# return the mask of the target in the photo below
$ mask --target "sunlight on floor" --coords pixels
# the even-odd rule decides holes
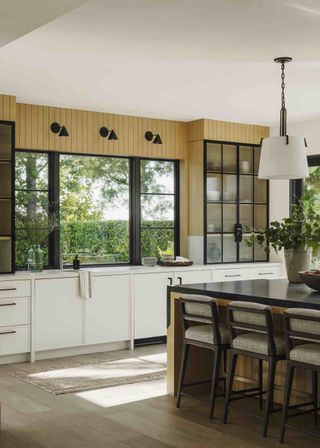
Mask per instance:
[[[109,407],[138,401],[160,396],[166,395],[166,379],[159,379],[161,380],[148,381],[137,383],[99,389],[84,392],[76,393],[76,396],[102,407]]]

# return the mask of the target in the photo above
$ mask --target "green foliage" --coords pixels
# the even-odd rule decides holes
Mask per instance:
[[[124,263],[129,262],[129,227],[127,221],[83,221],[71,223],[61,222],[61,240],[63,244],[64,261],[71,265],[75,254],[79,255],[81,263],[86,264],[95,263],[93,264]],[[164,229],[152,230],[147,228],[152,226],[149,224],[146,228],[142,229],[141,248],[142,256],[159,256],[159,248],[166,251],[172,240],[174,232],[170,229]],[[157,222],[157,225],[167,226],[168,222]]]
[[[292,206],[291,215],[289,218],[284,218],[281,222],[275,221],[271,222],[269,226],[265,229],[260,229],[247,240],[246,245],[253,246],[255,242],[261,245],[267,244],[265,250],[270,252],[270,246],[277,252],[282,249],[293,249],[309,247],[313,249],[314,254],[318,252],[320,248],[320,178],[320,168],[316,168],[311,174],[305,185],[305,191],[301,199],[297,201],[297,204]]]

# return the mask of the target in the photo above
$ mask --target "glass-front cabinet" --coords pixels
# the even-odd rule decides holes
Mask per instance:
[[[260,146],[244,144],[209,141],[204,142],[204,164],[205,168],[204,185],[205,202],[204,211],[204,231],[205,241],[204,256],[206,264],[263,261],[267,261],[268,257],[261,246],[249,247],[245,244],[246,239],[257,229],[264,229],[268,223],[268,181],[258,179],[258,172],[260,153]]]
[[[13,194],[13,165],[14,129],[14,122],[0,121],[0,273],[8,273],[13,272],[14,266],[13,267],[14,262],[13,251],[14,247],[13,242],[14,235],[13,228],[13,209],[14,205]]]

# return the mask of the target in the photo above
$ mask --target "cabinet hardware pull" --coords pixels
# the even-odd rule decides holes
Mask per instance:
[[[239,277],[242,275],[238,274],[225,274],[225,277]]]
[[[18,288],[1,288],[0,291],[14,291]]]
[[[17,304],[15,303],[8,303],[6,304],[0,304],[0,307],[9,306],[14,306]]]
[[[271,275],[275,273],[273,272],[267,272],[261,273],[263,272],[259,272],[258,275]]]
[[[17,331],[7,331],[5,332],[0,332],[0,335],[13,334],[17,333],[15,332]]]
[[[173,278],[172,277],[168,277],[169,283],[170,281],[170,286],[172,286],[173,282]]]
[[[182,285],[182,276],[181,278],[180,276],[176,278],[179,280],[179,284]]]

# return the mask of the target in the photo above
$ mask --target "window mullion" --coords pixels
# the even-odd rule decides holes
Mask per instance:
[[[141,218],[140,181],[140,159],[136,158],[132,158],[130,162],[130,199],[131,197],[130,206],[130,232],[131,236],[130,240],[131,248],[131,263],[135,265],[141,264],[141,255],[140,251],[141,243]]]

